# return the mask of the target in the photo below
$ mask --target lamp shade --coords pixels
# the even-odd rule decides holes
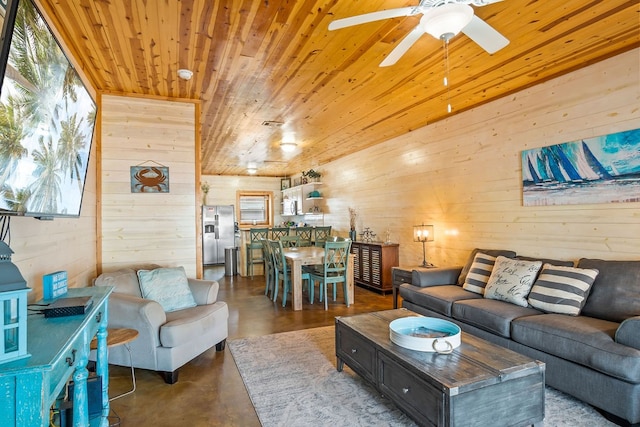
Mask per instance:
[[[414,241],[419,242],[429,242],[434,241],[434,229],[433,225],[427,225],[421,224],[423,225],[418,225],[414,226],[414,231],[413,233]]]
[[[472,19],[474,15],[473,8],[466,4],[452,3],[448,3],[441,6],[431,9],[422,16],[421,23],[425,31],[437,39],[448,39],[458,34]]]

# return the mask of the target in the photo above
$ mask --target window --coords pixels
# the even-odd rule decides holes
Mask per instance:
[[[263,225],[270,226],[272,222],[272,218],[273,214],[272,209],[272,204],[273,196],[272,192],[240,191],[237,194],[237,204],[239,208],[239,221],[240,225]]]

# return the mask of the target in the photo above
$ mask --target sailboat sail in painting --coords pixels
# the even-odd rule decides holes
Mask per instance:
[[[626,202],[640,202],[640,129],[623,132],[545,147],[522,151],[523,205],[528,206],[572,204]]]

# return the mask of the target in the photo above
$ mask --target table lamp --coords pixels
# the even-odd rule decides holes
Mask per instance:
[[[426,261],[426,254],[425,243],[428,242],[434,241],[434,229],[433,225],[425,225],[423,224],[414,226],[414,230],[413,234],[415,242],[422,242],[423,248],[423,258],[422,267],[433,267],[434,265]]]

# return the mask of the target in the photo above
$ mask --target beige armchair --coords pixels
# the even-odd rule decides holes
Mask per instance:
[[[192,359],[215,345],[218,352],[224,350],[228,333],[228,308],[225,302],[217,301],[219,284],[215,281],[188,279],[188,284],[197,305],[167,313],[157,301],[142,298],[136,270],[129,268],[125,268],[117,271],[100,275],[94,282],[94,286],[111,286],[115,288],[109,299],[109,309],[108,328],[130,328],[138,330],[139,336],[130,343],[131,361],[127,350],[122,346],[109,348],[109,363],[129,367],[131,362],[135,368],[159,371],[163,374],[166,383],[172,384],[178,381],[178,369]]]

